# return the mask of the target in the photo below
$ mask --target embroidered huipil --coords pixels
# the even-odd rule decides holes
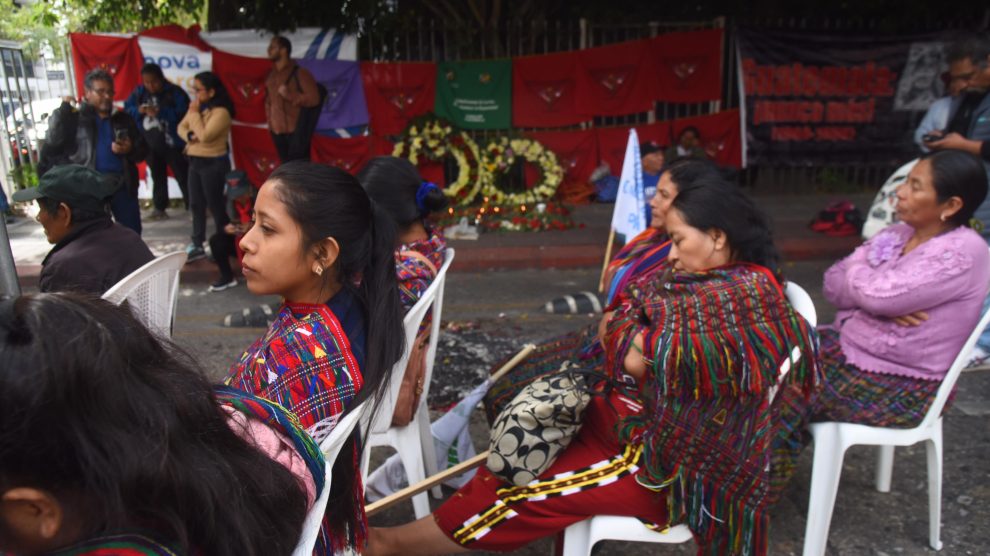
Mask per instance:
[[[839,309],[836,319],[842,350],[848,362],[863,370],[937,381],[943,377],[979,318],[990,277],[990,255],[987,245],[974,230],[960,227],[930,239],[907,254],[902,254],[903,248],[914,232],[910,226],[900,223],[889,227],[827,270],[824,279],[824,296]],[[918,311],[926,312],[929,319],[917,326],[900,326],[891,319]]]

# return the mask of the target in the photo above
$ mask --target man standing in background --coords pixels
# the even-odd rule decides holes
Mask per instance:
[[[320,103],[320,94],[315,80],[311,73],[290,58],[292,46],[289,40],[281,36],[273,36],[267,52],[274,65],[266,80],[267,95],[265,100],[267,120],[274,143],[282,163],[298,159],[309,160],[310,154],[311,133],[307,126],[300,126],[300,114],[303,108],[312,108]]]
[[[168,218],[166,211],[169,202],[167,168],[171,167],[180,188],[184,203],[187,209],[189,204],[187,185],[188,163],[183,152],[185,143],[177,132],[178,125],[188,109],[189,97],[183,89],[166,80],[161,68],[157,64],[147,63],[142,67],[141,74],[143,84],[136,87],[125,103],[125,109],[134,119],[149,146],[147,162],[153,183],[152,193],[154,210],[149,218],[155,220]]]
[[[140,211],[137,198],[138,180],[137,163],[145,159],[148,147],[131,116],[122,111],[113,111],[114,83],[110,74],[101,69],[92,69],[84,77],[84,101],[77,110],[73,105],[74,99],[67,97],[59,108],[52,113],[45,141],[42,147],[38,169],[39,177],[55,166],[78,164],[97,171],[108,183],[113,194],[110,200],[111,210],[116,221],[140,234],[142,229]]]

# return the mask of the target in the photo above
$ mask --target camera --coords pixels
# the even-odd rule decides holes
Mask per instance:
[[[114,135],[115,141],[123,141],[128,139],[128,133],[126,128],[114,128]]]

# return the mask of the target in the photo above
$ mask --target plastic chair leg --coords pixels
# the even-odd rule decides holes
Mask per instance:
[[[814,457],[803,556],[824,556],[827,542],[829,528],[838,488],[846,446],[841,443],[837,427],[827,424],[815,430],[814,441]]]
[[[405,469],[407,478],[410,485],[423,481],[426,477],[424,467],[422,445],[420,441],[418,428],[412,427],[405,427],[401,429],[393,429],[389,432],[394,441],[390,443],[397,451]],[[424,492],[412,497],[415,515],[417,519],[428,516],[431,512],[428,493]]]
[[[930,546],[935,550],[941,550],[942,544],[940,537],[942,468],[942,422],[940,418],[933,427],[932,438],[926,442],[928,476],[930,535]]]
[[[590,518],[573,524],[566,528],[563,534],[563,549],[557,552],[562,556],[589,556],[592,548],[590,536],[591,532],[591,523]]]
[[[885,493],[890,492],[892,479],[892,471],[894,460],[894,456],[895,446],[882,445],[877,447],[878,457],[877,461],[875,482],[877,491]]]
[[[425,403],[417,410],[415,419],[418,423],[418,427],[416,431],[420,436],[423,461],[426,476],[432,476],[439,472],[438,465],[429,416],[429,412]],[[441,499],[443,495],[441,486],[437,485],[430,490],[434,498]],[[414,425],[410,423],[410,428]]]

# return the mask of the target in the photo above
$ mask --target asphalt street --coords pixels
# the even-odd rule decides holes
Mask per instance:
[[[453,273],[448,277],[438,358],[429,400],[433,408],[445,408],[478,383],[495,362],[516,351],[524,343],[579,328],[597,320],[596,314],[554,315],[543,312],[545,302],[562,294],[592,290],[598,279],[598,269],[557,270],[547,269],[476,273]],[[927,545],[927,487],[924,446],[898,448],[892,491],[883,495],[872,488],[875,449],[855,446],[847,453],[827,551],[836,555],[914,555],[935,554]],[[990,372],[966,372],[960,380],[957,398],[945,420],[945,459],[943,493],[943,551],[945,555],[990,554],[990,433]],[[229,328],[222,325],[225,314],[277,300],[252,296],[243,285],[223,292],[207,293],[205,284],[196,284],[182,289],[174,338],[177,344],[195,355],[212,377],[219,378],[243,350],[265,330],[261,328]],[[801,554],[811,469],[811,449],[803,455],[800,469],[780,504],[772,512],[771,554]],[[808,261],[786,266],[788,277],[807,288],[815,300],[821,322],[829,322],[835,313],[821,297],[821,276],[829,261]],[[599,545],[597,554],[693,554],[696,547],[608,542]],[[374,517],[372,525],[398,524],[413,519],[410,503]],[[487,444],[487,429],[480,411],[476,411],[471,433],[479,450]],[[526,555],[547,555],[553,541],[546,539],[517,552]]]

